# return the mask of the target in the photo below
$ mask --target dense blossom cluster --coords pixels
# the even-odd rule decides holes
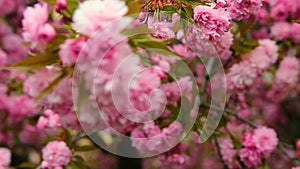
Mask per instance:
[[[300,91],[299,77],[300,73],[300,3],[296,0],[125,0],[0,0],[0,165],[0,169],[25,167],[48,169],[80,168],[114,168],[122,163],[118,157],[110,154],[93,144],[96,137],[109,147],[118,149],[118,142],[113,139],[120,135],[130,137],[129,144],[138,154],[153,154],[158,156],[143,159],[143,168],[181,169],[202,168],[269,168],[280,169],[285,168],[300,169],[300,139],[299,127],[300,111],[299,107]],[[207,119],[209,103],[219,102],[213,95],[222,91],[213,90],[214,76],[218,77],[219,87],[226,87],[226,106],[220,122],[207,141],[204,128],[209,128],[215,124]],[[224,74],[224,83],[214,69],[214,59],[219,60]],[[216,113],[223,110],[222,106],[210,108]]]

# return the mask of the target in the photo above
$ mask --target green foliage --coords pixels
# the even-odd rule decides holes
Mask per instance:
[[[128,7],[128,11],[126,15],[130,15],[140,13],[141,11],[141,5],[142,1],[140,0],[127,0],[126,3],[126,4]]]
[[[29,71],[37,69],[60,62],[60,60],[57,54],[47,53],[40,53],[33,56],[29,57],[28,57],[16,63],[3,67],[1,68],[4,69],[13,69],[21,71]]]
[[[91,145],[85,145],[83,146],[79,146],[74,148],[75,151],[78,152],[84,152],[96,150],[97,148]]]
[[[87,165],[85,161],[81,156],[77,155],[74,156],[74,160],[72,160],[69,164],[69,166],[73,169],[82,169],[87,167]]]
[[[195,0],[182,0],[182,2],[193,7],[193,8],[199,5],[203,4],[203,1]]]
[[[137,35],[142,35],[140,34],[145,35],[150,33],[154,33],[154,30],[149,29],[147,25],[145,24],[141,24],[133,28],[130,28],[126,29],[121,33],[129,37]]]
[[[56,0],[41,0],[52,5],[55,5],[56,4]]]
[[[22,163],[16,168],[21,169],[35,169],[36,167],[33,163],[25,162],[23,163]]]
[[[231,48],[231,49],[235,51],[235,55],[238,56],[242,56],[250,52],[255,48],[258,46],[259,46],[259,42],[256,40],[249,40],[245,41],[240,41],[234,42],[234,43]]]

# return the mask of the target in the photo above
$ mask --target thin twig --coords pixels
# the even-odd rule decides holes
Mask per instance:
[[[235,117],[243,122],[247,124],[253,128],[257,128],[257,127],[254,123],[247,119],[241,116],[233,111],[229,110],[230,109],[225,109],[221,108],[211,105],[209,105],[204,103],[200,106],[202,107],[214,110],[215,111],[221,112],[225,112],[227,114]]]
[[[222,157],[220,145],[218,140],[216,136],[213,136],[215,144],[217,148],[217,151],[221,160],[221,161],[223,164],[225,169],[229,169],[229,168],[226,164]]]

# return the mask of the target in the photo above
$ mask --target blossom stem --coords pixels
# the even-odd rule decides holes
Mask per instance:
[[[219,142],[216,136],[213,136],[215,145],[216,145],[217,151],[221,161],[222,161],[223,164],[225,169],[229,169],[225,162],[224,161],[222,157],[220,146]]]
[[[257,128],[257,127],[254,123],[247,119],[239,115],[233,111],[228,109],[224,109],[211,105],[209,105],[204,103],[200,106],[206,108],[210,109],[209,108],[215,111],[222,112],[222,111],[229,115],[236,117],[236,118],[245,123],[249,125],[249,126],[253,128]]]

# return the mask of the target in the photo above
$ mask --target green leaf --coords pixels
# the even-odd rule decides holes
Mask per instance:
[[[25,163],[21,163],[17,168],[22,169],[34,169],[37,167],[33,164],[28,162],[23,162]]]
[[[79,4],[78,0],[67,0],[67,10],[70,14],[72,16],[75,10],[75,8],[76,10]]]
[[[56,4],[56,0],[41,0],[49,4],[54,5]]]
[[[68,147],[72,147],[72,136],[69,130],[65,128],[62,128],[64,133],[64,139]]]
[[[59,50],[59,45],[63,43],[67,38],[65,36],[61,35],[56,35],[58,36],[55,36],[53,40],[50,41],[47,45],[46,51],[50,52],[54,52],[58,50]]]
[[[193,7],[200,5],[203,5],[203,0],[202,2],[198,0],[184,0],[183,2],[188,5],[192,6]]]
[[[77,155],[73,157],[77,160],[76,161],[84,163],[84,160],[81,156]]]
[[[139,35],[143,34],[154,33],[154,30],[150,30],[146,24],[142,24],[138,26],[133,28],[125,29],[122,33],[127,36],[130,37],[130,36]]]
[[[69,164],[69,166],[73,169],[83,169],[87,166],[85,164],[79,161],[71,161]]]
[[[164,6],[163,9],[162,8],[159,12],[166,15],[173,15],[171,14],[176,13],[177,8],[176,10],[175,6],[171,5],[167,6]]]
[[[233,44],[231,48],[234,50],[236,55],[241,56],[242,56],[250,52],[255,48],[258,46],[259,46],[259,42],[256,40],[247,40],[249,41],[236,42]]]
[[[129,0],[131,1],[127,1],[126,3],[128,7],[128,11],[126,15],[130,15],[140,13],[141,11],[141,2],[143,1],[139,0]]]
[[[85,145],[83,146],[75,147],[74,150],[78,152],[82,152],[96,150],[97,148],[93,146],[89,145]]]
[[[37,69],[60,62],[60,60],[57,54],[41,53],[30,57],[28,57],[16,63],[3,67],[1,68],[4,69],[15,69],[21,71],[26,71],[33,70]]]

